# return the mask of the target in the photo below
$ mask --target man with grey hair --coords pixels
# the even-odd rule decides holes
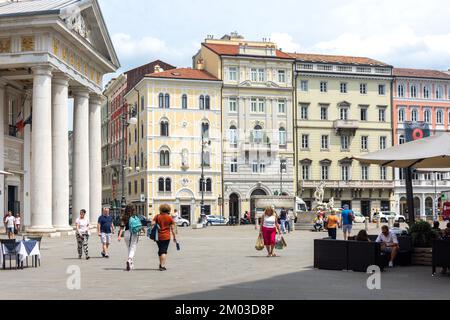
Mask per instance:
[[[102,250],[101,255],[105,258],[109,258],[108,250],[111,242],[111,236],[114,232],[114,226],[112,217],[110,215],[110,209],[108,208],[104,208],[103,210],[103,214],[99,217],[97,227],[97,231],[102,243]]]

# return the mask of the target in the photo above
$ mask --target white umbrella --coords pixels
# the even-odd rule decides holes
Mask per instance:
[[[400,145],[390,148],[359,156],[354,158],[362,163],[371,164],[375,164],[400,168],[433,168],[437,169],[444,168],[450,168],[450,133],[442,133],[444,134],[437,135],[412,142]]]
[[[450,132],[441,134],[400,145],[390,148],[352,158],[364,164],[371,164],[401,168],[406,168],[406,188],[407,194],[408,210],[410,221],[415,221],[412,179],[412,169],[424,168],[430,170],[427,168],[436,168],[431,170],[443,169],[447,170],[450,166]]]

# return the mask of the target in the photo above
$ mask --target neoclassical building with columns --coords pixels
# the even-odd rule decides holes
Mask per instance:
[[[8,172],[0,177],[0,212],[11,211],[21,214],[26,231],[32,233],[52,233],[72,230],[69,218],[69,156],[68,137],[69,99],[73,99],[73,194],[72,223],[77,218],[81,209],[87,210],[91,224],[96,224],[102,208],[101,133],[102,80],[104,74],[115,72],[120,66],[106,27],[98,2],[94,0],[52,0],[10,1],[0,0],[0,154],[0,170]]]

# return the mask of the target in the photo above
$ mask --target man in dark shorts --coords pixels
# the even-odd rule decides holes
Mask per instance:
[[[111,242],[111,234],[114,233],[114,227],[113,220],[109,213],[109,208],[104,208],[103,210],[103,214],[98,218],[97,231],[102,243],[102,250],[101,255],[105,258],[109,258],[109,254],[108,252],[109,246]]]
[[[175,225],[175,222],[170,214],[171,210],[170,206],[166,204],[162,204],[159,209],[160,213],[154,219],[151,226],[158,225],[158,239],[157,243],[158,247],[158,254],[160,263],[159,268],[160,271],[165,271],[167,270],[165,266],[166,264],[168,248],[170,243],[171,236],[170,235],[172,232],[173,240],[176,244],[177,243],[174,225]]]

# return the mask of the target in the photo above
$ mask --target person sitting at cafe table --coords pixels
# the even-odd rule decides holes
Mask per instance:
[[[389,266],[391,269],[394,265],[394,261],[397,255],[397,253],[399,249],[399,245],[397,237],[394,233],[389,230],[388,226],[383,226],[382,228],[382,232],[378,237],[376,240],[377,243],[381,243],[381,248],[382,252],[389,253],[390,253],[390,259]]]

